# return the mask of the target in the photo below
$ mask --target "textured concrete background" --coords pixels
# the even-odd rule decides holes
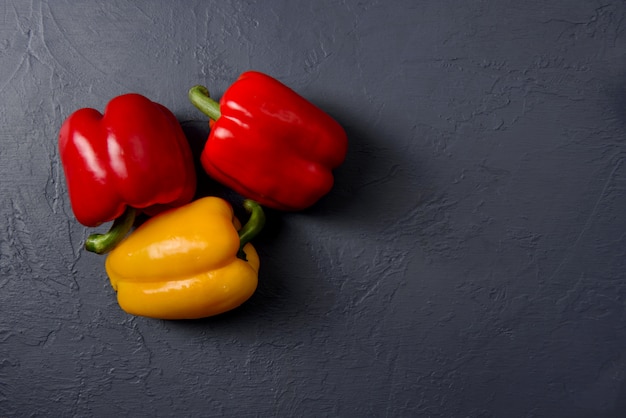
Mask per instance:
[[[80,1],[4,0],[0,3],[0,183],[2,231],[0,237],[0,416],[282,416],[605,417],[626,415],[626,4],[622,1],[544,0],[226,1]],[[255,244],[262,258],[259,290],[243,308],[217,318],[192,322],[170,322],[130,317],[119,309],[103,268],[104,259],[81,249],[89,230],[74,221],[57,152],[57,132],[63,120],[78,107],[102,108],[113,96],[136,91],[173,109],[197,153],[208,132],[204,117],[187,102],[186,90],[196,83],[206,84],[217,98],[240,73],[250,68],[275,76],[338,119],[348,131],[351,149],[331,194],[308,212],[288,214],[271,212],[269,227]],[[203,176],[201,193],[229,195]]]

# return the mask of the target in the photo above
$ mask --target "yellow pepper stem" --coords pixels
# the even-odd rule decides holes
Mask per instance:
[[[266,218],[262,207],[256,202],[247,198],[243,203],[243,206],[250,215],[247,223],[243,226],[239,232],[240,245],[237,257],[247,262],[247,258],[243,248],[248,243],[255,237],[257,236],[264,226]]]
[[[86,239],[85,246],[86,250],[99,254],[104,254],[110,252],[128,233],[132,227],[136,216],[137,210],[128,206],[124,213],[118,218],[114,222],[109,231],[103,234],[92,234]]]

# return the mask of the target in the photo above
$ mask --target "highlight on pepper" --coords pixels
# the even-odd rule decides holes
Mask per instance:
[[[310,207],[331,190],[334,183],[333,171],[344,162],[347,152],[348,141],[344,129],[329,115],[277,80],[260,72],[249,71],[244,73],[227,89],[218,103],[210,97],[206,86],[194,86],[189,91],[189,100],[211,120],[211,130],[201,156],[202,166],[209,176],[247,198],[252,199],[267,207],[287,211],[297,211]]]
[[[204,197],[181,207],[164,212],[149,219],[135,230],[110,252],[106,259],[105,267],[121,308],[129,314],[162,319],[196,319],[220,314],[238,307],[252,296],[257,287],[260,262],[257,252],[250,242],[263,228],[265,217],[261,206],[254,201],[246,200],[243,207],[251,214],[243,228],[235,216],[232,206],[226,201],[217,197]]]

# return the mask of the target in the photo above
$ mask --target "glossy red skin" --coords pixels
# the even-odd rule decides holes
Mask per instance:
[[[302,210],[314,204],[332,188],[334,180],[332,170],[342,164],[347,152],[347,137],[342,127],[327,114],[280,82],[264,74],[250,71],[242,74],[224,94],[220,101],[221,116],[212,126],[208,140],[201,156],[201,162],[206,172],[212,177],[245,197],[252,199],[267,207],[288,211]]]
[[[87,108],[76,111],[66,119],[61,128],[59,138],[59,148],[73,211],[78,221],[84,225],[92,227],[119,218],[129,205],[152,215],[170,207],[176,207],[187,203],[193,198],[196,187],[196,176],[190,147],[180,125],[173,114],[163,106],[137,94],[127,94],[111,99],[103,114],[94,109]]]

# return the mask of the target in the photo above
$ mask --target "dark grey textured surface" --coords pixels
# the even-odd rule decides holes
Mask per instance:
[[[626,415],[626,22],[624,1],[467,1],[463,0],[399,1],[40,1],[5,0],[0,3],[0,167],[1,171],[0,300],[0,416],[289,416],[598,417]],[[169,322],[129,317],[119,309],[103,268],[103,258],[82,251],[83,240],[91,232],[73,220],[55,142],[62,120],[79,107],[102,107],[114,96],[133,90],[174,110],[197,152],[208,132],[204,119],[186,100],[186,90],[196,83],[206,84],[217,98],[243,70],[258,69],[277,77],[341,121],[350,136],[350,152],[331,194],[309,212],[289,214],[270,213],[270,226],[255,244],[262,258],[259,290],[243,308],[221,317],[195,322]],[[203,192],[222,193],[203,176]]]

